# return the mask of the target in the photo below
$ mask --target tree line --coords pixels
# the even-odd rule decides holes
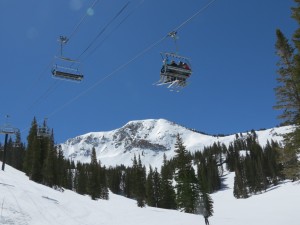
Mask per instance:
[[[170,209],[177,209],[191,213],[199,213],[206,207],[212,216],[213,211],[212,206],[212,200],[209,195],[210,189],[210,185],[205,184],[206,180],[211,180],[210,175],[198,168],[198,173],[195,172],[194,166],[193,157],[185,147],[180,136],[178,134],[175,148],[176,156],[168,161],[165,155],[161,169],[149,167],[147,172],[141,161],[141,155],[134,156],[132,166],[125,167],[124,165],[106,168],[97,159],[95,148],[91,149],[91,159],[90,163],[83,163],[79,162],[75,163],[69,159],[65,159],[62,149],[59,145],[55,145],[54,136],[54,130],[45,133],[48,129],[45,121],[42,126],[38,126],[36,119],[34,117],[27,138],[27,146],[21,142],[20,137],[16,140],[9,139],[8,144],[7,164],[25,172],[28,177],[35,182],[43,184],[61,191],[68,189],[75,191],[80,194],[88,195],[93,199],[109,199],[109,189],[113,192],[136,200],[139,207],[143,207],[146,205]],[[205,174],[206,178],[202,178]]]
[[[131,167],[122,165],[106,168],[97,159],[95,148],[91,149],[91,163],[74,162],[65,158],[60,146],[54,144],[54,134],[53,130],[47,135],[39,134],[39,127],[34,117],[27,139],[27,146],[21,142],[19,133],[14,141],[10,138],[7,145],[7,164],[25,172],[31,180],[48,186],[60,189],[65,188],[84,194],[90,195],[92,199],[109,199],[109,189],[114,193],[137,200],[137,205],[142,208],[146,205],[169,209],[177,209],[191,213],[199,213],[205,207],[212,206],[212,201],[209,194],[222,189],[222,177],[225,170],[235,173],[233,194],[237,198],[245,198],[261,192],[285,179],[291,178],[285,171],[285,165],[282,161],[282,147],[276,142],[269,140],[264,148],[258,143],[257,135],[254,130],[245,134],[236,134],[235,140],[227,146],[218,142],[206,147],[201,151],[190,153],[186,148],[180,136],[176,136],[175,157],[168,159],[165,154],[161,168],[147,168],[142,164],[140,155],[134,155]],[[214,211],[208,208],[209,213]],[[46,126],[45,122],[42,127]]]

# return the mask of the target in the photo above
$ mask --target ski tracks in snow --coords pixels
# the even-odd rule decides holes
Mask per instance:
[[[7,190],[6,193],[9,193],[10,196],[3,196],[1,200],[1,207],[0,224],[3,225],[29,225],[29,223],[28,222],[32,219],[29,215],[25,213],[19,203],[18,199],[14,193],[14,185],[12,185],[4,183],[0,183],[3,187]],[[1,177],[0,176],[1,181],[3,181]],[[13,199],[13,203],[12,201],[11,199]]]

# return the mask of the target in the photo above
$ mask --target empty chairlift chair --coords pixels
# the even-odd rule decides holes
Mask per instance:
[[[79,68],[80,64],[80,62],[63,56],[63,47],[69,40],[68,38],[64,36],[60,36],[58,40],[60,42],[61,52],[60,56],[59,57],[55,57],[55,61],[56,61],[52,68],[51,73],[52,71],[53,78],[63,79],[72,81],[76,81],[78,82],[82,81],[84,77]]]
[[[72,60],[60,57],[59,56],[57,64],[54,65],[52,69],[52,74],[54,78],[63,79],[80,82],[81,81],[82,81],[84,77],[82,73],[80,72],[79,67],[79,62]]]

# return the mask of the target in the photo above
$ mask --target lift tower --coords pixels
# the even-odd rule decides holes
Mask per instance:
[[[17,134],[15,133],[19,132],[19,129],[12,127],[7,121],[9,117],[10,116],[6,115],[6,123],[2,126],[0,128],[0,134],[4,134],[5,136],[4,149],[2,150],[4,150],[3,154],[2,169],[4,172],[6,160],[7,144],[8,135]]]

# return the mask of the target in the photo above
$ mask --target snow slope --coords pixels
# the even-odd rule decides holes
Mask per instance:
[[[122,127],[113,131],[103,132],[93,132],[72,138],[61,144],[61,146],[66,158],[70,158],[75,161],[90,162],[90,154],[93,147],[96,149],[97,157],[105,166],[113,166],[123,164],[127,166],[132,165],[132,161],[134,154],[140,154],[142,162],[146,167],[150,164],[154,167],[160,168],[164,153],[168,159],[174,156],[174,147],[176,140],[176,135],[180,133],[185,145],[189,151],[193,152],[197,150],[202,150],[205,146],[209,146],[216,142],[223,143],[228,146],[230,142],[234,141],[235,135],[220,137],[207,135],[200,133],[163,119],[149,119],[147,120],[139,120],[129,122]],[[281,134],[284,134],[290,131],[290,126],[276,128],[260,131],[256,131],[260,144],[265,145],[267,141],[272,139],[280,142],[282,138]],[[245,132],[243,136],[247,135]]]
[[[143,208],[138,208],[135,201],[119,196],[110,193],[110,201],[103,200],[93,201],[87,196],[80,195],[68,190],[61,192],[52,189],[30,181],[24,174],[6,165],[6,171],[0,171],[0,224],[3,225],[154,225],[164,225],[168,224],[177,225],[199,225],[204,224],[203,216],[199,215],[188,214],[172,210],[168,210],[149,207]],[[253,196],[247,199],[235,199],[232,194],[233,178],[234,174],[229,174],[224,177],[224,183],[227,188],[212,195],[214,202],[214,215],[210,220],[210,224],[215,225],[219,224],[226,225],[280,225],[284,224],[293,225],[300,225],[299,205],[300,193],[300,183],[295,183],[287,182],[269,190],[264,194]]]

